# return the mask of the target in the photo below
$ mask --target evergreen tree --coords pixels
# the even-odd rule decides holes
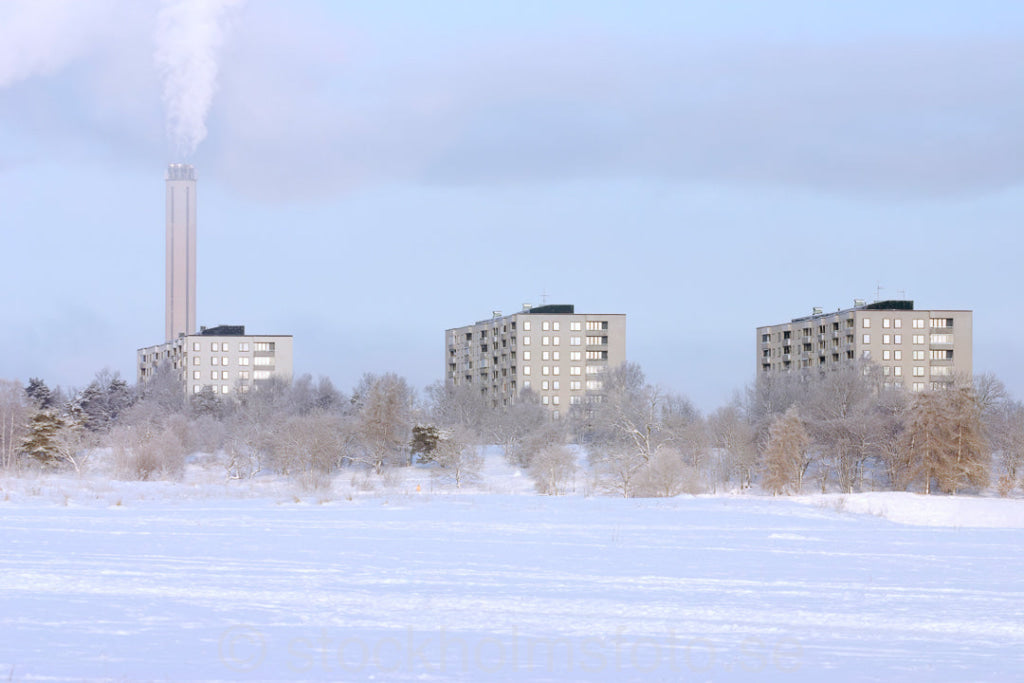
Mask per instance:
[[[53,410],[39,410],[31,417],[28,427],[28,431],[21,443],[21,452],[46,467],[57,467],[62,460],[58,440],[60,432],[64,425],[63,419]]]

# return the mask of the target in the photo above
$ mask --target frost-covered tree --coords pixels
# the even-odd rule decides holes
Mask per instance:
[[[755,427],[746,420],[739,402],[736,401],[720,408],[710,415],[707,420],[710,444],[716,455],[715,466],[711,483],[727,484],[735,481],[741,489],[751,487],[758,464]]]
[[[529,467],[529,473],[538,492],[545,495],[562,495],[569,492],[571,486],[573,486],[578,468],[576,453],[568,446],[564,444],[551,444],[539,450],[532,458]]]
[[[433,460],[439,468],[434,471],[434,476],[449,480],[455,484],[456,488],[461,488],[463,484],[478,481],[483,463],[483,459],[475,435],[464,427],[453,427],[442,434],[434,451]]]
[[[503,447],[506,460],[517,467],[527,467],[533,452],[526,446],[530,436],[550,423],[549,413],[541,404],[538,396],[530,390],[522,390],[512,406],[490,410],[486,426],[487,432],[492,440]]]
[[[408,463],[408,449],[411,433],[415,395],[405,379],[393,373],[381,375],[366,374],[353,392],[352,401],[355,408],[354,423],[356,437],[354,447],[349,452],[351,460],[371,467],[379,476],[385,467]]]
[[[9,469],[17,465],[17,455],[26,431],[31,412],[29,397],[19,383],[7,380],[0,380],[0,468]]]

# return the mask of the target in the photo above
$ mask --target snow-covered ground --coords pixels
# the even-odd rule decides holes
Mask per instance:
[[[732,496],[637,500],[585,496],[585,481],[571,497],[532,496],[529,482],[492,461],[485,482],[459,493],[416,469],[372,492],[359,482],[339,479],[331,492],[305,493],[275,479],[225,483],[193,472],[185,483],[123,483],[68,477],[0,480],[0,677],[21,680],[416,680],[1020,680],[1024,668],[1024,501],[885,494],[783,498]]]

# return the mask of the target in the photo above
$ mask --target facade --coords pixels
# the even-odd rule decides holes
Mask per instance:
[[[293,338],[289,335],[246,335],[244,326],[222,326],[201,329],[199,333],[180,336],[163,344],[139,349],[137,363],[139,383],[149,380],[161,364],[170,363],[187,394],[199,394],[205,390],[220,394],[245,393],[263,382],[277,378],[290,382],[292,377],[292,354]]]
[[[196,176],[194,167],[186,164],[170,164],[166,176],[166,215],[165,288],[166,294],[165,317],[165,339],[173,340],[184,334],[193,334],[196,330]]]
[[[494,407],[512,405],[522,390],[531,389],[555,419],[564,416],[573,406],[599,399],[603,386],[602,374],[626,361],[626,314],[576,314],[573,305],[548,305],[537,307],[524,306],[520,312],[508,315],[494,312],[491,318],[473,324],[445,330],[445,379],[457,385],[475,385]]]
[[[883,380],[889,386],[917,391],[942,388],[959,379],[971,380],[972,372],[972,310],[914,310],[913,301],[899,300],[881,301],[869,304],[858,300],[852,308],[830,313],[815,309],[811,316],[793,319],[790,323],[757,327],[757,370],[759,374],[774,374],[800,370],[836,368],[867,360],[880,366]]]

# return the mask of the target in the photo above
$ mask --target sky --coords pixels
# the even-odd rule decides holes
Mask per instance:
[[[365,372],[396,372],[421,388],[444,377],[444,330],[540,303],[574,304],[578,312],[627,314],[627,354],[655,385],[687,396],[706,413],[725,403],[755,378],[755,327],[867,300],[908,297],[918,307],[974,310],[974,370],[998,375],[1016,398],[1024,398],[1021,220],[1024,210],[1024,7],[1018,2],[755,2],[399,1],[255,0],[6,0],[0,4],[0,213],[2,224],[0,377],[82,387],[105,368],[134,381],[136,348],[164,342],[164,173],[168,162],[194,163],[198,182],[198,318],[201,325],[244,324],[251,334],[294,334],[295,369],[349,390]]]

